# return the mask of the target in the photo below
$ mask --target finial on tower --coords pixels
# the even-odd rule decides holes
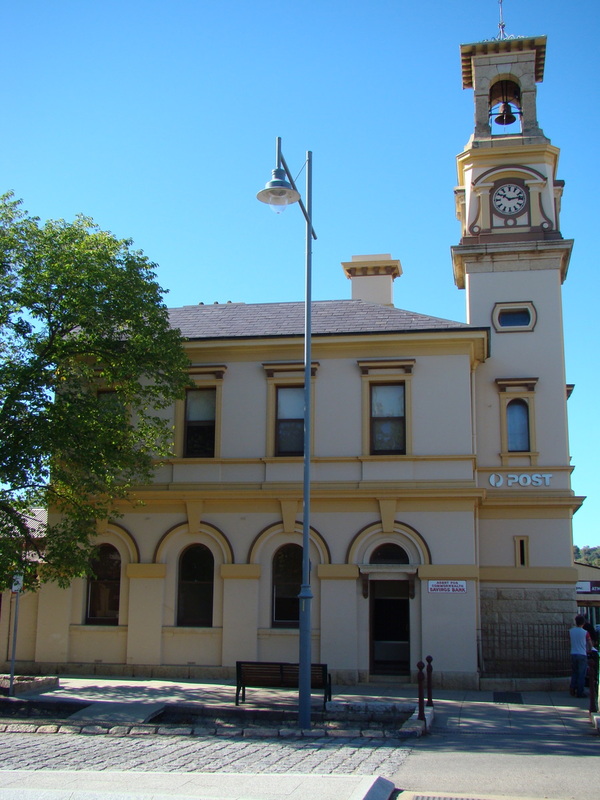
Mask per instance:
[[[503,0],[498,0],[499,6],[499,22],[498,26],[499,30],[498,36],[495,38],[499,41],[505,40],[505,39],[509,38],[505,31],[505,23],[503,17]]]

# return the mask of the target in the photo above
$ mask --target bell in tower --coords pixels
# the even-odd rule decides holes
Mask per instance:
[[[520,89],[518,85],[512,80],[501,80],[493,84],[490,94],[489,102],[490,112],[490,116],[496,124],[504,127],[509,126],[517,122],[521,112]]]
[[[543,80],[546,46],[546,36],[485,41],[461,46],[461,53],[463,88],[474,88],[475,120],[474,140],[487,139],[496,133],[495,128],[502,134],[506,132],[504,128],[516,122],[520,123],[520,135],[531,137],[543,137],[543,133],[538,124],[536,104],[536,83]]]

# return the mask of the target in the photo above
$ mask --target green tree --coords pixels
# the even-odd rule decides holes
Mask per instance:
[[[81,215],[72,222],[61,220],[43,223],[24,212],[10,194],[0,197],[0,590],[10,584],[13,574],[23,574],[28,588],[40,580],[55,580],[65,587],[73,577],[87,573],[98,521],[115,514],[114,501],[127,495],[132,486],[151,480],[155,459],[169,454],[173,431],[161,412],[185,391],[188,362],[179,332],[170,328],[162,290],[155,280],[155,266],[127,240],[120,240]],[[51,509],[48,525],[33,535],[27,517],[34,506]]]
[[[574,557],[574,561],[581,563],[589,564],[593,566],[600,566],[600,546],[592,546],[586,545],[581,548],[575,545],[573,548]]]

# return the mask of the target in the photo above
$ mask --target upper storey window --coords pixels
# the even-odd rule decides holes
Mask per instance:
[[[221,364],[193,364],[190,368],[189,373],[193,388],[187,390],[185,400],[176,401],[175,412],[175,426],[177,433],[175,448],[177,456],[187,458],[220,458],[220,429],[221,423],[222,387],[227,367]]]
[[[214,457],[215,451],[216,390],[214,387],[188,390],[186,397],[184,452],[184,457]]]
[[[275,454],[279,456],[302,456],[304,451],[304,386],[277,387],[277,404],[275,446]]]
[[[304,452],[305,389],[304,385],[305,367],[303,362],[290,361],[288,362],[264,362],[263,366],[267,379],[267,426],[266,449],[267,457],[302,457]],[[319,362],[312,362],[310,387],[311,407],[314,414],[314,381],[319,366]]]
[[[499,391],[500,409],[501,444],[501,459],[503,464],[508,465],[515,462],[510,460],[515,457],[526,457],[531,465],[537,464],[538,454],[536,450],[535,419],[535,389],[538,378],[515,378],[513,379],[495,379]]]
[[[506,409],[507,441],[507,450],[510,452],[530,452],[530,444],[529,407],[526,400],[519,398],[508,401]]]
[[[415,359],[365,359],[357,362],[362,376],[363,404],[363,456],[405,455],[411,451],[410,385]]]
[[[405,420],[405,383],[383,384],[371,384],[371,455],[377,455],[402,454],[406,453]]]

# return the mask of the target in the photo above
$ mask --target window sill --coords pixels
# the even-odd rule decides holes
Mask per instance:
[[[537,466],[539,458],[539,451],[507,451],[500,453],[501,464],[504,466],[512,466],[516,467],[523,466]]]

